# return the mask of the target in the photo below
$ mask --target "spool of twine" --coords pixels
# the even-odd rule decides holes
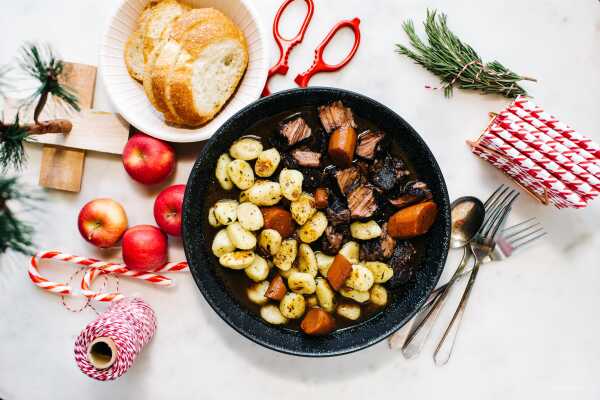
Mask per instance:
[[[75,360],[81,371],[92,378],[102,381],[116,379],[125,373],[132,365],[137,356],[154,335],[156,327],[156,321],[154,312],[151,307],[140,298],[125,298],[112,304],[107,310],[84,328],[76,340],[75,345]]]

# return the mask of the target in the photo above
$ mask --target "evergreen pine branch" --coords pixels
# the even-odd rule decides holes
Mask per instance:
[[[461,41],[447,26],[447,15],[428,10],[424,25],[427,38],[427,44],[417,35],[413,22],[409,20],[403,23],[403,28],[408,37],[411,48],[397,43],[397,52],[410,58],[416,63],[422,66],[439,77],[443,83],[444,94],[447,98],[451,96],[455,85],[463,89],[477,90],[485,94],[490,93],[495,93],[511,98],[527,94],[526,90],[517,83],[523,80],[535,81],[535,79],[519,75],[506,68],[499,61],[494,61],[484,64],[477,52],[469,45]]]
[[[31,255],[33,252],[33,227],[29,224],[19,219],[11,207],[15,203],[19,203],[21,210],[31,209],[33,202],[40,200],[38,196],[19,187],[18,179],[14,177],[8,178],[0,177],[0,255],[8,250],[12,250],[21,253]]]
[[[0,129],[0,171],[4,173],[11,167],[16,170],[20,170],[26,162],[26,155],[24,150],[23,141],[30,135],[27,129],[19,124],[19,117],[17,116],[14,123],[6,126],[5,129]]]

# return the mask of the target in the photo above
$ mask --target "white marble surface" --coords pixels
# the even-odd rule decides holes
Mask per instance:
[[[27,261],[23,258],[0,258],[0,398],[6,399],[249,398],[362,398],[368,397],[498,399],[516,398],[599,399],[600,331],[597,308],[600,301],[600,235],[596,234],[600,217],[600,201],[583,211],[557,211],[523,196],[515,208],[513,221],[536,215],[550,233],[549,239],[514,259],[482,269],[451,362],[444,368],[433,367],[431,341],[420,358],[408,361],[382,343],[353,355],[328,359],[293,358],[261,348],[234,332],[211,310],[188,275],[176,275],[177,287],[165,291],[129,281],[120,283],[127,293],[140,293],[157,311],[159,330],[129,373],[114,382],[102,383],[91,380],[78,370],[72,356],[74,338],[94,316],[89,310],[75,315],[64,310],[58,298],[33,287],[26,276]],[[273,89],[293,87],[293,77],[311,64],[313,49],[336,20],[358,16],[362,19],[363,42],[354,61],[341,73],[317,75],[311,83],[351,89],[373,97],[400,113],[425,138],[443,169],[451,197],[469,194],[483,197],[506,178],[471,155],[463,141],[475,137],[487,122],[487,114],[508,104],[505,99],[457,91],[451,101],[423,86],[437,83],[435,77],[394,53],[394,42],[405,40],[400,23],[406,18],[422,19],[428,6],[448,12],[451,27],[487,58],[496,57],[511,68],[539,79],[539,83],[527,86],[540,104],[600,141],[598,103],[600,88],[600,4],[594,0],[419,1],[317,0],[315,16],[303,43],[291,54],[289,76],[272,80]],[[24,40],[42,40],[52,42],[67,60],[96,64],[99,44],[105,21],[117,1],[25,1],[3,3],[0,18],[0,63],[6,63]],[[76,195],[49,191],[47,201],[35,218],[40,246],[107,258],[118,254],[101,254],[81,240],[75,224],[78,210],[86,201],[99,196],[113,197],[125,204],[131,224],[153,223],[151,204],[159,188],[147,188],[131,182],[117,157],[90,153],[87,157],[82,191]],[[177,146],[179,161],[174,182],[185,182],[200,145]],[[24,181],[36,184],[41,149],[29,146],[29,167],[24,173]],[[255,2],[268,29],[280,0],[263,0]],[[110,104],[100,82],[96,96],[96,106],[110,111]],[[350,45],[350,35],[343,34],[330,52],[332,56]],[[184,256],[179,242],[171,240],[171,259]],[[48,273],[55,278],[68,273],[69,269]],[[443,323],[433,332],[438,338]]]

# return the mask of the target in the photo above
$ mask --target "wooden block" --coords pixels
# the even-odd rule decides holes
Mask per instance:
[[[74,192],[80,192],[84,165],[85,155],[85,150],[59,148],[54,146],[44,146],[42,153],[41,165],[39,181],[40,186],[53,189]]]
[[[83,109],[89,109],[93,108],[93,104],[95,89],[97,71],[97,67],[90,65],[75,63],[69,63],[64,63],[64,68],[61,81],[77,93],[79,100],[80,107]]]

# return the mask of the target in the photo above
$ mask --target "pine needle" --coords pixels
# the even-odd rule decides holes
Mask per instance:
[[[484,64],[481,58],[471,46],[461,41],[447,26],[447,17],[444,13],[438,15],[436,10],[428,10],[424,25],[428,43],[424,42],[416,33],[413,22],[409,20],[403,23],[403,29],[407,35],[412,48],[397,43],[397,52],[410,58],[415,62],[441,78],[445,96],[451,97],[455,85],[463,89],[477,90],[484,94],[498,94],[511,98],[527,94],[526,90],[516,82],[524,80],[535,81],[535,79],[519,75],[511,71],[498,62],[494,61]]]
[[[29,135],[28,130],[19,125],[19,117],[17,116],[14,123],[0,129],[0,170],[4,173],[11,167],[18,171],[22,168],[26,161],[26,155],[24,149],[23,142]]]
[[[27,223],[20,220],[11,209],[9,203],[19,202],[22,209],[25,208],[31,209],[31,203],[41,199],[35,195],[20,188],[16,177],[6,178],[0,177],[0,255],[10,249],[17,252],[29,255],[33,254],[33,243],[32,239],[33,231],[33,227]]]

